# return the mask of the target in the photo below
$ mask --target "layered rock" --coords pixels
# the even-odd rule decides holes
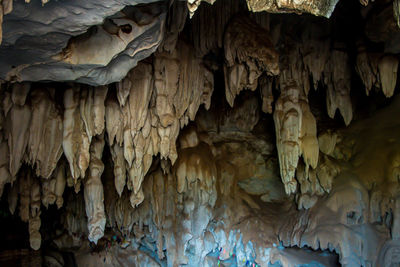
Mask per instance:
[[[43,6],[40,2],[34,1],[29,4],[16,2],[13,8],[14,12],[4,17],[3,26],[3,42],[0,48],[1,61],[0,68],[1,78],[5,80],[32,81],[75,81],[93,85],[102,85],[121,80],[137,62],[153,53],[162,41],[166,14],[166,6],[162,3],[149,6],[122,9],[126,6],[142,3],[149,3],[153,1],[105,1],[101,2],[91,1],[84,4],[72,2],[58,3],[49,3]],[[8,3],[13,1],[2,1],[4,6],[3,11],[9,12]],[[85,17],[81,14],[91,14]]]

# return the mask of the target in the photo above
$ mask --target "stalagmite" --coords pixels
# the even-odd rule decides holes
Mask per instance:
[[[385,96],[388,97],[394,96],[393,95],[396,84],[397,78],[397,74],[399,61],[397,57],[392,55],[385,55],[379,62],[378,66],[379,70],[380,78],[382,86],[382,90]]]
[[[84,187],[84,194],[86,214],[88,218],[88,228],[89,234],[88,239],[92,242],[96,243],[104,234],[106,219],[104,209],[104,195],[103,186],[101,180],[101,176],[104,169],[104,165],[101,159],[102,157],[104,145],[104,140],[102,136],[98,137],[95,137],[91,145],[90,152],[91,159],[89,167],[89,173],[86,179]]]
[[[279,75],[279,56],[270,40],[267,31],[247,17],[236,16],[228,25],[224,37],[224,43],[225,63],[224,67],[225,83],[225,91],[227,100],[232,108],[236,96],[244,89],[249,89],[254,91],[257,87],[257,80],[264,71],[269,75]]]

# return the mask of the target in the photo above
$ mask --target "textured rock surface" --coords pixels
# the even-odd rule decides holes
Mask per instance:
[[[135,67],[138,61],[148,56],[155,51],[162,40],[165,17],[165,8],[163,4],[155,4],[143,9],[139,7],[121,11],[125,6],[152,2],[150,1],[87,1],[83,3],[72,1],[51,1],[44,6],[38,1],[32,1],[31,3],[15,2],[12,13],[4,17],[3,26],[3,41],[0,48],[1,63],[0,68],[1,78],[14,81],[75,81],[95,85],[106,84],[121,80],[131,68]],[[113,17],[104,21],[109,16]]]
[[[320,16],[330,17],[338,1],[339,0],[324,0],[320,1],[316,0],[306,0],[294,1],[280,0],[276,1],[266,0],[247,0],[247,2],[249,9],[254,12],[266,11],[271,12],[286,12],[305,13],[309,13]]]
[[[253,11],[291,12],[330,16],[336,1],[242,1],[218,0],[212,5],[198,1],[141,4],[137,2],[74,2],[24,3],[0,1],[0,12],[14,11],[5,16],[0,68],[6,68],[5,81],[0,84],[0,226],[1,250],[30,247],[40,251],[43,262],[51,266],[63,266],[73,262],[85,266],[293,266],[300,265],[389,266],[399,264],[398,253],[400,245],[400,146],[398,141],[400,109],[397,78],[399,56],[395,40],[399,30],[396,24],[398,2],[339,2],[331,18],[246,12],[247,4]],[[12,265],[0,258],[0,265]],[[20,28],[22,20],[27,28]]]

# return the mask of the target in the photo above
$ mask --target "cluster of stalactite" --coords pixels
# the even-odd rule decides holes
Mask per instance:
[[[233,107],[235,98],[243,89],[254,90],[259,89],[263,104],[263,112],[272,113],[274,118],[281,175],[287,194],[295,193],[308,194],[304,199],[308,199],[317,192],[329,192],[333,177],[338,173],[329,154],[336,144],[332,138],[331,149],[319,148],[322,139],[326,147],[327,138],[317,136],[317,122],[308,105],[308,94],[311,89],[325,88],[326,93],[326,108],[328,116],[333,119],[338,111],[347,127],[353,118],[353,109],[350,94],[352,75],[351,69],[355,69],[365,86],[367,96],[372,89],[382,91],[387,98],[392,96],[396,85],[398,64],[398,55],[381,52],[368,52],[367,47],[360,42],[355,65],[351,66],[348,50],[344,44],[325,34],[330,28],[325,24],[310,23],[298,33],[288,31],[281,22],[270,29],[268,17],[251,13],[246,17],[238,15],[233,16],[240,8],[240,4],[232,2],[216,2],[212,8],[200,8],[193,20],[194,43],[197,54],[204,55],[219,48],[224,48],[224,61],[225,93],[228,103]],[[317,189],[310,190],[307,184],[310,180],[318,181],[316,174],[320,168],[329,173]],[[211,16],[214,27],[203,27]],[[274,101],[274,90],[280,91],[280,97]],[[301,41],[290,38],[299,34]],[[280,58],[275,47],[284,47],[279,49]],[[286,35],[285,40],[278,40]],[[298,169],[299,164],[305,166]]]
[[[144,199],[142,184],[144,178],[152,163],[153,157],[159,155],[162,160],[169,160],[173,165],[177,159],[176,142],[180,129],[193,120],[201,103],[209,109],[213,87],[213,76],[194,55],[189,45],[181,42],[174,51],[156,53],[153,63],[141,63],[128,74],[126,78],[116,85],[116,89],[111,91],[107,86],[95,87],[74,85],[63,92],[63,103],[57,103],[55,89],[44,86],[40,88],[33,88],[27,83],[4,86],[1,93],[2,101],[1,124],[2,133],[1,146],[1,192],[7,183],[13,184],[13,191],[10,209],[15,210],[16,199],[20,194],[20,208],[22,221],[30,221],[31,238],[36,238],[40,224],[34,222],[40,218],[40,201],[45,206],[56,203],[59,208],[63,205],[62,195],[66,185],[73,186],[78,193],[83,183],[86,212],[88,219],[89,240],[96,242],[103,234],[106,220],[104,210],[104,191],[101,178],[104,168],[102,157],[105,144],[109,146],[113,161],[116,192],[121,195],[125,186],[131,191],[130,200],[132,207],[138,206]],[[24,163],[32,167],[32,171],[25,172],[21,167]],[[36,249],[40,247],[40,241],[31,246]],[[64,153],[66,160],[59,160]]]

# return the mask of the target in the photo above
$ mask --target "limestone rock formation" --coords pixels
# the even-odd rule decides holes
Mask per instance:
[[[225,81],[225,91],[228,103],[233,106],[235,97],[244,89],[249,89],[253,91],[257,88],[257,80],[264,71],[270,75],[279,75],[279,56],[269,39],[268,33],[258,25],[248,18],[239,16],[232,19],[226,29],[224,37],[224,50],[226,63],[224,67]]]
[[[400,101],[397,82],[399,54],[398,1],[282,1],[178,1],[154,2],[149,0],[131,1],[41,1],[24,2],[0,0],[0,22],[3,39],[0,48],[0,234],[3,242],[0,251],[0,265],[17,265],[33,255],[49,266],[63,266],[74,262],[80,266],[311,266],[398,266],[400,242],[400,124]],[[302,12],[316,15],[299,16]]]
[[[310,165],[314,169],[317,167],[319,151],[317,136],[316,122],[314,117],[309,108],[308,104],[302,91],[295,82],[284,89],[281,94],[275,105],[274,118],[277,141],[277,146],[282,180],[285,186],[285,190],[288,195],[297,191],[297,183],[295,177],[296,170],[300,156],[302,155],[305,165],[305,171],[307,176],[308,174]]]
[[[254,12],[266,11],[273,12],[286,12],[305,13],[309,13],[321,16],[330,17],[338,1],[336,0],[325,0],[321,1],[313,0],[290,1],[280,0],[276,1],[264,0],[260,1],[254,0],[247,0],[247,2],[249,9]]]
[[[97,243],[98,241],[104,234],[106,219],[104,211],[104,191],[103,186],[101,180],[101,175],[104,169],[104,164],[102,163],[101,156],[103,151],[104,145],[104,139],[101,137],[96,137],[96,138],[91,145],[90,153],[91,155],[91,161],[89,167],[89,172],[86,182],[85,180],[84,190],[85,204],[86,214],[88,218],[88,233],[89,231],[88,239],[92,242]]]

